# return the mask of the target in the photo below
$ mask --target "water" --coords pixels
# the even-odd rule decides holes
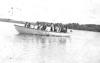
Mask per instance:
[[[0,21],[0,30],[1,28],[0,33],[0,63],[100,63],[100,33],[96,32],[82,31],[74,30],[72,34],[72,36],[68,37],[54,37],[44,36],[28,35],[18,34],[18,33],[13,26],[15,24],[5,23],[1,23]]]

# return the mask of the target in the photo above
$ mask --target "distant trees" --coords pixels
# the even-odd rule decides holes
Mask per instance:
[[[67,28],[74,29],[81,30],[94,31],[100,32],[100,25],[90,24],[86,24],[82,25],[84,24],[81,25],[77,23],[68,23],[70,24],[65,24],[69,27]]]

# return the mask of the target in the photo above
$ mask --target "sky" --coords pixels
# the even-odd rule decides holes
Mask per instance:
[[[29,21],[34,22],[38,21],[51,22],[66,23],[74,23],[89,24],[100,24],[100,0],[0,0],[0,17],[3,18],[9,18],[17,20]]]

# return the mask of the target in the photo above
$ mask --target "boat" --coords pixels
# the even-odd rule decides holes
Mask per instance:
[[[54,36],[67,37],[71,35],[71,33],[69,32],[64,33],[62,32],[56,32],[43,30],[32,28],[28,27],[30,28],[24,26],[18,25],[14,25],[16,30],[20,33],[27,34],[41,35],[48,36]],[[19,21],[11,19],[0,18],[0,22],[6,22],[11,23],[24,24],[24,25],[28,22],[23,21]],[[36,25],[36,23],[29,22],[33,25]]]
[[[39,30],[31,28],[23,27],[25,26],[14,25],[16,30],[20,33],[23,34],[30,34],[37,35],[50,36],[54,36],[63,37],[67,37],[71,35],[72,34],[67,32],[67,33],[54,32],[50,31]]]

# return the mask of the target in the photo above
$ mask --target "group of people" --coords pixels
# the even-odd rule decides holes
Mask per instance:
[[[48,25],[44,24],[44,25],[39,24],[33,25],[30,23],[26,22],[25,25],[25,27],[30,28],[41,30],[44,30],[50,32],[48,31],[55,32],[61,32],[66,33],[67,31],[67,27],[63,27],[65,26],[61,27],[54,24]]]

